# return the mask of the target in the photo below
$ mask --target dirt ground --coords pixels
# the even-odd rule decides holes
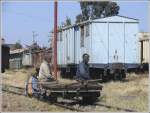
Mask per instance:
[[[117,107],[135,110],[139,112],[144,112],[148,111],[148,74],[139,74],[129,73],[131,74],[127,74],[127,78],[124,82],[114,81],[103,83],[103,88],[101,97],[99,97],[99,101],[96,103],[102,103],[113,106],[115,107],[109,108],[104,107],[95,105],[90,106],[90,105],[86,106],[82,107],[84,106],[75,105],[75,107],[79,107],[86,110],[93,111],[104,111],[102,112],[110,111],[114,111],[112,112],[118,111],[122,111],[115,108],[117,108]],[[20,95],[12,94],[7,92],[3,92],[2,95],[2,111],[14,111],[12,112],[19,111],[54,111],[60,112],[62,111],[71,111],[45,102],[40,101],[34,98],[31,98]],[[3,74],[2,75],[2,85],[7,84],[19,87],[23,87],[25,86],[25,82],[29,76],[33,73],[33,69],[22,69],[20,70],[8,70]],[[75,82],[75,81],[60,79],[60,81],[67,82]]]

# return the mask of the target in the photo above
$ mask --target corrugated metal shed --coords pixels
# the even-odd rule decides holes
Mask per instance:
[[[24,51],[26,50],[24,49],[15,49],[17,50],[12,50],[11,49],[10,54],[17,54],[18,52],[18,54],[23,52]]]
[[[23,53],[22,61],[22,65],[25,66],[32,66],[32,54],[30,53],[25,53],[27,52]]]
[[[10,69],[18,69],[22,68],[22,56],[25,49],[18,49],[10,51],[10,57],[9,61],[10,65]]]
[[[18,69],[22,68],[22,58],[13,58],[15,59],[11,59],[9,60],[10,64],[10,69]]]
[[[44,54],[46,54],[50,56],[51,56],[52,53],[50,49],[46,50],[37,51],[32,53],[32,57],[33,61],[32,59],[32,64],[34,67],[39,66],[40,66],[44,58]]]
[[[23,58],[22,62],[23,66],[32,66],[37,67],[35,66],[40,66],[41,62],[42,63],[44,56],[44,54],[49,54],[49,57],[52,53],[51,49],[40,49],[42,50],[37,50],[31,51],[29,50],[24,52],[23,54]]]

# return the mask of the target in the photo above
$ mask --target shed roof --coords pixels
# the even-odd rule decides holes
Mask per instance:
[[[10,51],[10,54],[14,54],[21,53],[26,50],[24,49],[18,49]]]
[[[150,34],[150,33],[146,32],[139,32],[138,34],[139,38],[139,41],[144,41],[148,40],[149,42]]]

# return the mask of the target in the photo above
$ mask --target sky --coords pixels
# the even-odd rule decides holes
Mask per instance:
[[[38,2],[34,1],[30,2],[10,2],[6,1],[8,2],[2,2],[2,28],[1,33],[2,31],[2,35],[1,37],[5,38],[6,43],[14,43],[18,41],[25,47],[25,45],[31,45],[33,41],[33,31],[38,35],[34,38],[41,47],[45,46],[49,47],[49,45],[50,45],[48,41],[49,37],[47,36],[51,35],[48,33],[53,29],[54,23],[54,3],[49,1],[45,2]],[[139,31],[147,32],[148,30],[148,2],[129,2],[125,1],[127,2],[117,2],[120,7],[119,15],[125,16],[133,18],[139,19],[140,22],[139,27]],[[79,2],[75,1],[65,2],[59,1],[58,4],[58,25],[59,25],[63,22],[64,22],[67,16],[72,19],[71,20],[73,24],[74,23],[77,15],[81,13],[80,6]]]

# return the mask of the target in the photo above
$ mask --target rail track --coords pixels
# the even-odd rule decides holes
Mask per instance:
[[[41,100],[44,102],[46,102],[50,104],[56,105],[56,106],[64,108],[72,111],[83,112],[90,112],[86,110],[84,110],[83,108],[79,108],[82,107],[83,107],[81,104],[81,106],[77,108],[74,107],[75,104],[71,104],[62,102],[52,102],[45,100]],[[16,86],[7,85],[3,85],[2,87],[2,91],[5,92],[14,94],[18,95],[25,96],[25,92],[24,94],[25,91],[25,88],[16,87]],[[117,107],[116,106],[108,105],[104,103],[93,103],[95,104],[91,104],[91,106],[98,106],[105,107],[109,109],[110,108],[114,108],[115,109],[124,111],[129,112],[138,112],[135,110],[129,109]],[[75,103],[78,104],[80,103]],[[85,104],[84,106],[85,107]]]
[[[7,85],[3,85],[2,87],[2,91],[5,92],[18,95],[23,96],[25,96],[25,92],[24,94],[25,88],[16,87],[16,86]],[[52,103],[48,101],[44,100],[42,101],[49,103],[50,105],[50,103],[59,107],[60,107],[70,110],[80,112],[86,112],[86,111],[81,109],[75,108],[68,104],[61,103],[57,102],[52,102]],[[15,91],[17,90],[20,90],[20,92]]]
[[[65,105],[58,103],[54,103],[54,105],[68,109],[73,111],[82,112],[88,112],[86,111],[81,109],[75,108],[71,106]]]
[[[118,110],[122,110],[126,112],[136,112],[138,111],[134,110],[123,108],[118,107],[110,105],[109,105],[102,103],[97,103],[92,105],[102,106],[108,108],[113,108]]]

